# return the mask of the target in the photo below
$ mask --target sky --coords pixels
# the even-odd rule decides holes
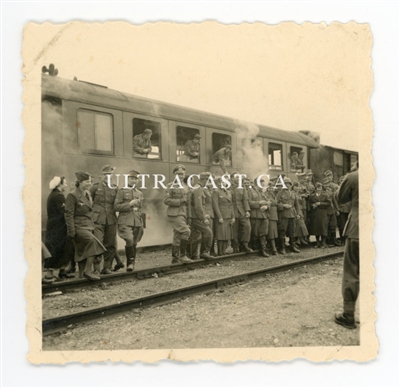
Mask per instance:
[[[350,150],[359,150],[358,135],[368,123],[368,108],[372,85],[370,53],[372,42],[368,24],[302,24],[288,23],[278,26],[268,26],[264,24],[224,25],[212,22],[193,24],[156,23],[135,26],[125,23],[88,24],[75,22],[65,25],[30,25],[25,29],[23,51],[34,60],[25,62],[24,71],[39,73],[42,66],[53,62],[59,71],[59,77],[83,80],[107,86],[112,89],[132,94],[291,131],[307,130],[321,133],[321,143]]]

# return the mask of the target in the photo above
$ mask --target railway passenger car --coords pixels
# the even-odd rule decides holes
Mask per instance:
[[[173,168],[180,163],[186,164],[188,174],[197,174],[206,170],[221,173],[219,165],[212,160],[213,154],[226,144],[232,145],[232,156],[228,167],[229,171],[237,170],[245,172],[257,162],[259,170],[269,174],[273,177],[283,173],[294,179],[296,173],[313,167],[312,152],[319,147],[318,143],[305,134],[281,130],[261,125],[247,124],[234,119],[148,99],[108,89],[103,86],[76,80],[68,80],[42,73],[42,226],[44,231],[47,216],[46,205],[49,181],[56,175],[65,175],[72,190],[74,183],[74,171],[85,170],[97,177],[103,165],[110,164],[116,167],[116,173],[124,174],[134,168],[145,174],[164,174],[167,178],[165,183],[173,181]],[[141,246],[157,245],[170,243],[172,232],[165,215],[166,208],[163,203],[164,190],[154,190],[151,178],[144,191],[147,228]],[[147,128],[152,130],[152,149],[148,155],[134,154],[132,144],[133,138]],[[199,158],[189,159],[184,153],[185,143],[196,135],[201,135]],[[262,157],[250,162],[246,159],[244,145],[252,147],[250,155],[258,151]],[[291,157],[295,153],[303,158],[300,164],[293,164]]]

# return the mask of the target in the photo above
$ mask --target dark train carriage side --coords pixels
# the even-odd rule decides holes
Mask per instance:
[[[188,174],[197,174],[206,170],[221,173],[218,165],[213,162],[212,155],[226,144],[231,144],[233,157],[228,167],[229,171],[243,168],[242,147],[236,134],[238,127],[255,124],[244,124],[233,119],[130,95],[82,81],[71,81],[43,74],[42,80],[42,226],[44,231],[47,216],[46,205],[49,181],[56,175],[65,175],[72,190],[75,170],[85,170],[97,177],[103,165],[110,164],[116,167],[116,173],[123,174],[136,167],[142,174],[161,174],[167,177],[165,183],[172,181],[174,167],[181,163],[186,165]],[[289,155],[295,151],[304,153],[304,168],[310,168],[310,150],[319,146],[314,140],[304,134],[286,131],[264,126],[258,126],[257,144],[265,157],[265,172],[269,171],[270,175],[275,176],[283,173],[294,178],[296,170],[291,165]],[[144,190],[147,219],[147,231],[141,243],[142,246],[165,244],[170,242],[172,233],[166,219],[163,201],[163,190],[153,190],[153,180],[149,179]],[[146,127],[152,129],[152,152],[146,156],[135,154],[132,145],[133,137],[142,133]],[[196,134],[201,135],[199,159],[189,159],[183,152],[185,143]],[[124,184],[121,179],[119,186]]]
[[[315,181],[321,181],[324,177],[323,173],[327,170],[331,170],[333,173],[333,180],[337,183],[340,177],[348,173],[355,162],[358,161],[358,153],[354,151],[345,150],[324,145],[320,145],[317,149],[312,149],[310,153],[311,154],[310,165],[313,172]]]

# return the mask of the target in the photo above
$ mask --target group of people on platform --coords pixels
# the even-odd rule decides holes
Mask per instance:
[[[312,184],[312,170],[299,174],[296,182],[281,174],[275,181],[264,182],[245,178],[241,186],[241,173],[234,171],[229,175],[231,184],[229,188],[222,184],[222,177],[206,172],[201,173],[197,185],[190,189],[186,182],[186,169],[184,165],[177,165],[173,172],[183,184],[177,187],[173,182],[166,186],[164,203],[167,207],[167,218],[173,229],[172,254],[172,263],[187,263],[201,259],[208,260],[215,256],[225,255],[229,246],[232,253],[258,251],[265,257],[286,253],[286,237],[291,251],[298,253],[301,247],[310,244],[310,235],[316,235],[316,248],[343,244],[343,228],[350,210],[349,204],[338,204],[337,199],[338,184],[333,183],[332,171],[326,171],[321,183]],[[126,269],[133,272],[136,256],[136,248],[144,233],[146,218],[142,212],[143,194],[137,187],[139,171],[131,170],[128,175],[128,186],[124,188],[108,185],[107,177],[115,171],[114,167],[106,164],[102,169],[99,181],[92,184],[92,175],[83,171],[76,171],[75,189],[64,196],[67,185],[65,177],[54,177],[50,183],[51,192],[47,202],[48,218],[43,252],[47,272],[43,279],[44,284],[57,280],[53,270],[58,269],[58,278],[74,277],[77,262],[80,277],[96,280],[100,279],[100,274],[107,274],[125,267],[118,253],[116,237],[117,233],[125,242]],[[338,226],[341,241],[335,239]]]

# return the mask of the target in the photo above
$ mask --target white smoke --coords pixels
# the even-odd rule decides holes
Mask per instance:
[[[257,137],[260,130],[258,126],[252,123],[237,121],[235,130],[237,135],[237,146],[242,155],[243,173],[247,174],[247,176],[254,179],[255,178],[262,174],[268,174],[268,169],[269,165],[268,161],[268,157],[264,154],[262,144],[262,139]]]

